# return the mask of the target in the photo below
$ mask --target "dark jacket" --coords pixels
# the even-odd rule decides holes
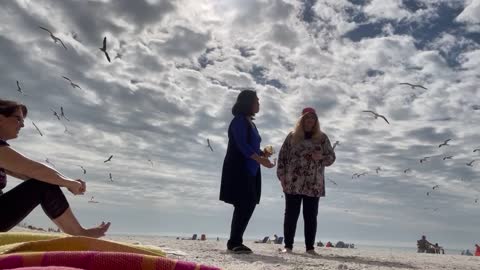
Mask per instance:
[[[228,134],[229,140],[226,154],[223,165],[220,192],[220,200],[233,205],[246,204],[257,204],[260,202],[261,192],[261,178],[260,167],[254,177],[249,172],[247,166],[247,162],[250,158],[245,156],[238,147],[233,134],[232,123],[229,124]],[[245,128],[247,143],[251,144],[251,137],[254,132],[257,132],[255,127],[252,127],[246,118],[244,118],[246,123]]]

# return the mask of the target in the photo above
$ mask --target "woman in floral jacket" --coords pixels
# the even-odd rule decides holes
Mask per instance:
[[[289,133],[280,151],[278,160],[277,175],[280,181],[285,194],[286,204],[284,223],[285,248],[283,252],[292,252],[297,221],[300,213],[300,208],[303,200],[303,214],[305,226],[305,241],[307,253],[315,254],[314,246],[317,224],[317,219],[319,199],[325,196],[325,184],[324,171],[325,167],[333,164],[336,158],[333,148],[327,135],[320,130],[320,125],[315,110],[309,107],[302,110],[302,115],[298,121],[293,132]]]

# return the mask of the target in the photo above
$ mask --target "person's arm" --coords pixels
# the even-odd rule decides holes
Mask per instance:
[[[25,180],[29,180],[30,178],[28,176],[16,173],[6,170],[5,169],[6,174],[10,176],[14,177],[18,179]]]
[[[76,186],[77,184],[75,180],[67,178],[57,171],[43,164],[30,159],[19,153],[13,149],[9,147],[0,147],[0,167],[4,168],[11,175],[15,177],[18,176],[22,179],[34,179],[48,183],[65,187],[69,188],[73,185]]]
[[[327,135],[325,134],[324,133],[325,139],[325,141],[323,145],[324,153],[323,152],[324,158],[322,161],[322,165],[327,167],[331,165],[335,162],[336,158],[336,156],[333,148]]]
[[[290,143],[291,133],[289,133],[286,138],[280,150],[278,159],[277,172],[277,176],[280,181],[284,181],[284,180],[286,176],[286,169],[288,157],[288,154],[290,150]]]

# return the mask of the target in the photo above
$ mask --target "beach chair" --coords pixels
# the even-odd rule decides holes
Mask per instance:
[[[279,237],[275,242],[275,244],[282,244],[283,242],[284,237]]]
[[[255,243],[267,243],[269,239],[269,237],[267,236],[262,239],[264,240],[256,240]]]
[[[191,241],[192,240],[197,240],[197,234],[193,234]]]

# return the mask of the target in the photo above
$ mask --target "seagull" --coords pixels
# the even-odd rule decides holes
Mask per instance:
[[[57,43],[59,40],[61,44],[65,49],[66,51],[67,49],[67,47],[66,47],[61,39],[55,36],[54,36],[52,32],[46,28],[42,27],[38,27],[40,28],[48,32],[49,32],[51,38],[53,39],[54,43]]]
[[[114,59],[118,59],[116,58],[122,59],[123,55],[121,53],[117,53]]]
[[[477,160],[475,159],[470,162],[465,164],[468,166],[473,167],[473,163]]]
[[[421,85],[408,83],[404,82],[406,83],[399,83],[399,85],[407,85],[411,87],[413,89],[419,87],[417,88],[421,88],[425,90],[429,90],[427,88]]]
[[[377,167],[375,170],[378,175],[378,172],[382,170],[381,167]]]
[[[17,91],[21,93],[22,95],[26,96],[26,95],[22,90],[19,84],[19,83],[18,79],[16,82],[17,86]]]
[[[111,160],[113,156],[112,154],[108,159],[103,162],[105,163],[111,161]]]
[[[366,172],[365,172],[358,174],[358,176],[356,177],[364,176],[369,173]]]
[[[207,147],[209,147],[212,152],[214,151],[210,143],[210,141],[207,137]]]
[[[439,185],[436,185],[431,188],[434,190],[436,189],[439,188]]]
[[[63,107],[60,107],[61,112],[60,115],[62,117],[68,121],[71,121],[65,116],[64,112]]]
[[[154,165],[154,164],[152,160],[150,159],[147,160],[151,163],[152,168]]]
[[[109,63],[110,61],[111,63],[110,58],[107,52],[106,37],[104,37],[103,42],[103,46],[102,48],[98,48],[103,52],[104,52],[105,55]]]
[[[478,198],[476,198],[475,201],[475,203],[478,203]]]
[[[94,200],[94,196],[92,196],[90,200],[87,202],[92,203],[99,203],[99,202]]]
[[[352,176],[352,180],[354,177],[357,177],[358,179],[359,175],[358,173],[354,173]]]
[[[57,117],[58,120],[61,120],[59,115],[55,110],[51,109],[53,113],[54,116]]]
[[[429,196],[430,194],[430,192],[427,192],[426,195]]]
[[[475,152],[480,151],[480,148],[476,148],[478,149],[474,149],[473,152]]]
[[[403,171],[406,175],[407,172],[411,172],[411,170],[412,169],[408,168]]]
[[[472,111],[473,110],[480,110],[480,105],[475,105],[477,104],[471,106]]]
[[[86,174],[86,170],[83,166],[79,165],[76,166],[78,166],[83,170],[83,174]]]
[[[332,147],[333,151],[337,145],[340,145],[340,142],[339,141],[335,141]]]
[[[384,119],[387,123],[388,125],[389,123],[389,122],[386,118],[386,117],[375,112],[370,110],[365,110],[361,112],[365,112],[372,113],[375,117],[376,120],[379,117]]]
[[[72,82],[72,80],[67,77],[63,76],[62,76],[63,78],[69,81],[71,85],[74,89],[76,88],[83,89],[77,84]]]
[[[451,159],[453,158],[453,156],[446,156],[442,158],[444,159],[442,160]]]
[[[438,146],[439,148],[443,146],[447,146],[449,141],[452,139],[448,139],[446,140],[441,144]]]
[[[109,173],[109,178],[111,182],[113,182],[113,178],[111,173]]]
[[[40,135],[43,136],[42,132],[40,130],[36,124],[32,121],[32,123]]]
[[[337,186],[337,183],[334,181],[330,179],[328,179],[330,182]]]
[[[422,163],[426,161],[427,161],[428,158],[431,158],[429,157],[425,157],[421,159],[420,158],[420,163]]]

